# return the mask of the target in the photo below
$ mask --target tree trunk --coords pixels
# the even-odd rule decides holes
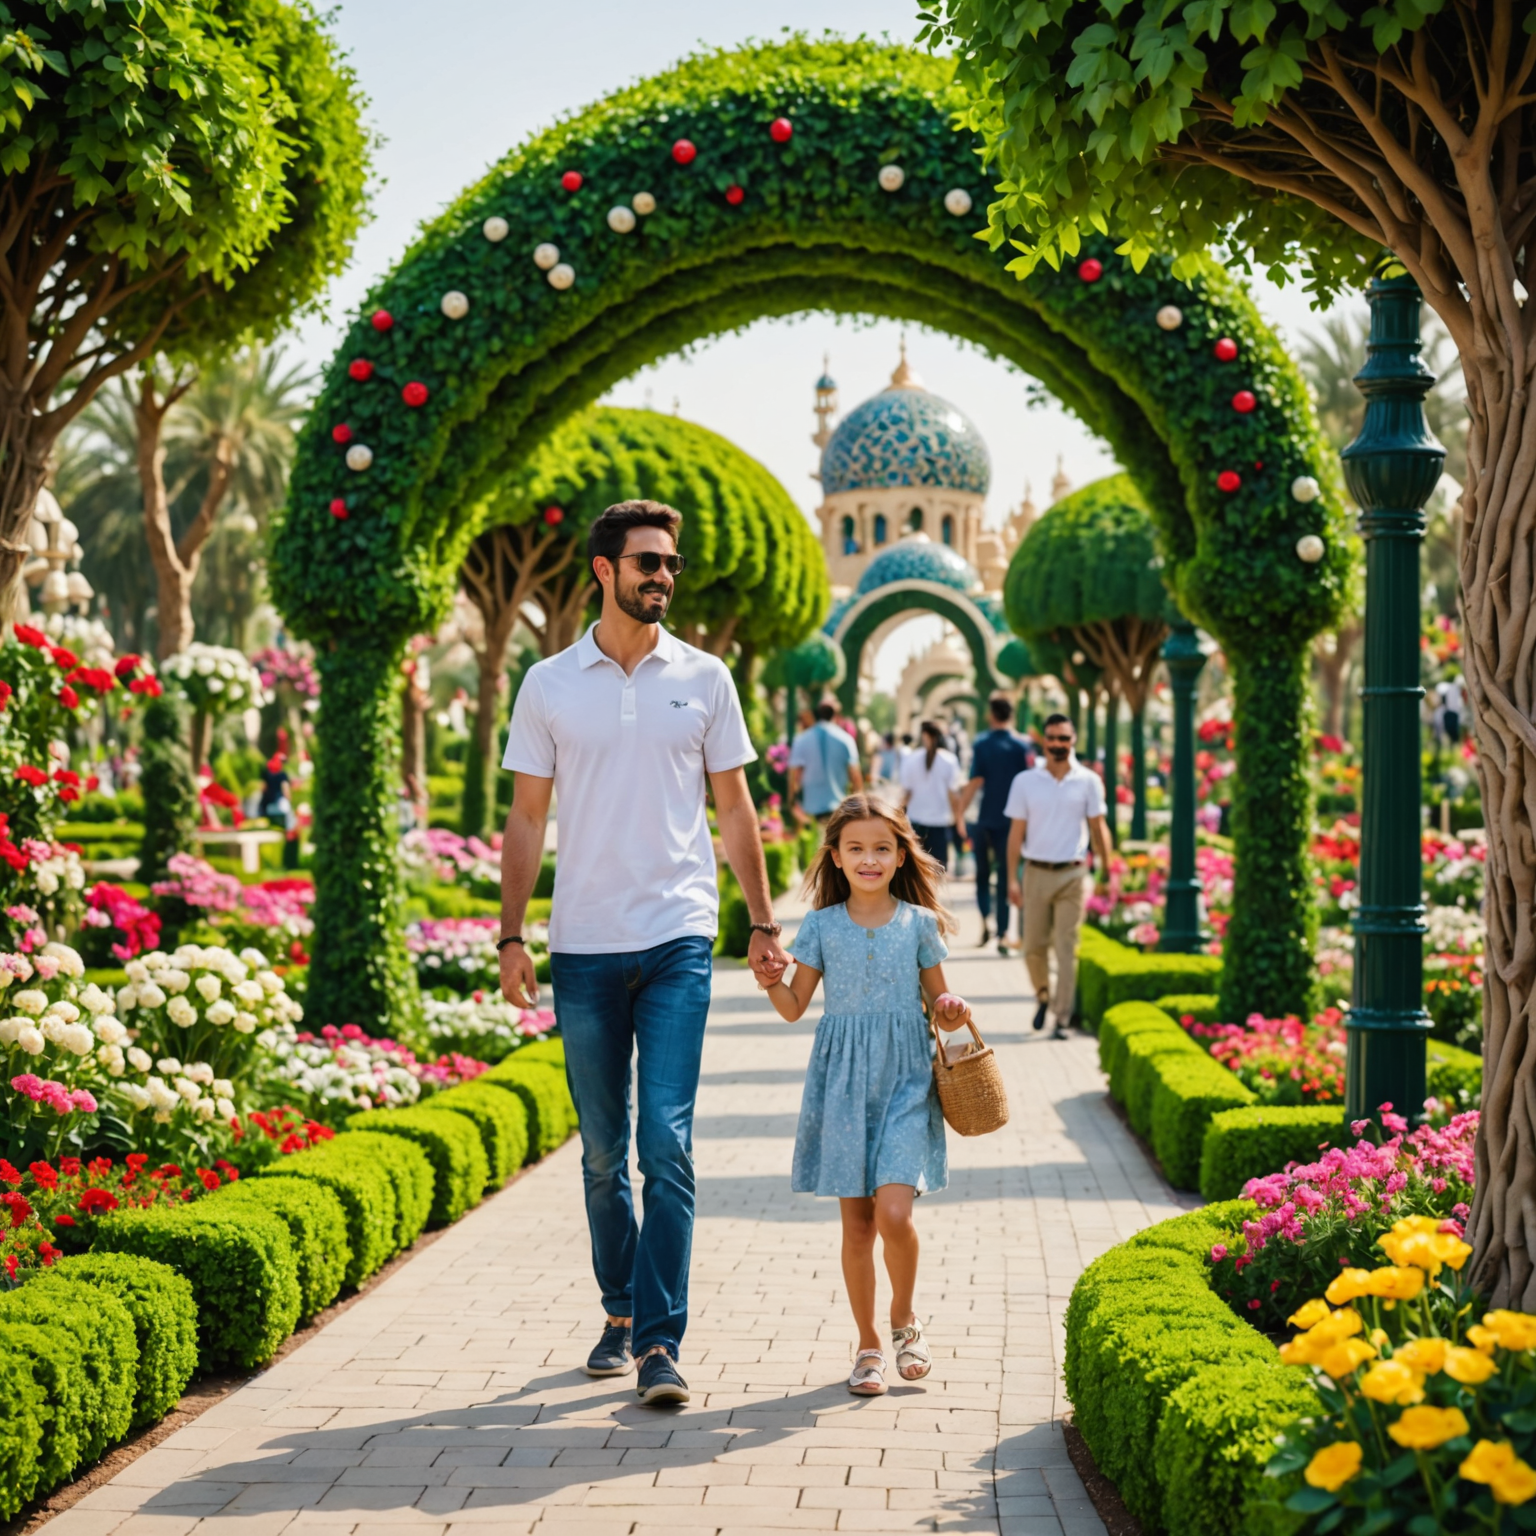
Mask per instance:
[[[1316,648],[1315,655],[1325,698],[1324,733],[1345,740],[1346,679],[1353,651],[1361,632],[1360,623],[1356,620],[1340,627],[1332,636],[1333,642],[1331,649]]]
[[[425,714],[429,700],[427,695],[417,688],[413,670],[406,675],[401,693],[402,748],[401,755],[401,782],[415,810],[418,825],[427,825],[430,800],[427,783]]]
[[[1133,805],[1130,838],[1134,841],[1146,841],[1148,836],[1147,823],[1147,795],[1145,714],[1144,706],[1131,716],[1131,740]]]
[[[1112,846],[1119,844],[1118,782],[1119,765],[1118,758],[1120,696],[1116,687],[1107,688],[1104,716],[1104,764],[1103,777],[1107,826]]]

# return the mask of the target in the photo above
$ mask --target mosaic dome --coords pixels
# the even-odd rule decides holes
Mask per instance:
[[[821,459],[821,480],[824,493],[903,487],[932,487],[986,495],[990,484],[990,455],[975,426],[952,404],[924,390],[903,359],[889,388],[858,406],[835,429]]]
[[[856,597],[898,582],[920,580],[947,586],[968,594],[981,585],[975,569],[951,548],[931,541],[924,534],[906,536],[873,558],[863,573],[855,590]]]

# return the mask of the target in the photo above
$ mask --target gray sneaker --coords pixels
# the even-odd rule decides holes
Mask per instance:
[[[583,1368],[586,1374],[593,1377],[609,1377],[627,1374],[635,1367],[631,1349],[631,1327],[627,1325],[607,1323],[599,1342],[593,1350]]]

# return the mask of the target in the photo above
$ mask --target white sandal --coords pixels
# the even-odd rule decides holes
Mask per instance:
[[[932,1367],[932,1357],[924,1337],[922,1321],[914,1315],[913,1322],[909,1326],[892,1329],[892,1341],[896,1351],[896,1364],[899,1375],[906,1381],[920,1380],[928,1375]]]
[[[847,1384],[851,1394],[862,1396],[884,1395],[888,1390],[884,1377],[886,1361],[882,1351],[875,1349],[867,1349],[859,1351]],[[871,1366],[862,1363],[868,1359],[877,1362]]]

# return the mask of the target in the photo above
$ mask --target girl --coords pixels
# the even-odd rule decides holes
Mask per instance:
[[[911,1215],[916,1194],[946,1187],[947,1161],[943,1122],[931,1073],[932,1048],[922,1006],[923,994],[942,1029],[959,1029],[970,1016],[966,1004],[947,993],[940,963],[948,952],[941,935],[955,926],[937,897],[943,869],[920,848],[905,815],[877,797],[859,794],[845,799],[827,822],[822,846],[806,879],[813,901],[791,949],[797,965],[791,982],[773,981],[764,988],[782,1018],[800,1019],[824,974],[827,982],[826,1010],[816,1031],[797,1134],[792,1189],[841,1199],[843,1269],[860,1341],[848,1389],[859,1396],[883,1394],[887,1366],[875,1320],[874,1240],[879,1234],[893,1290],[891,1320],[896,1370],[908,1382],[927,1376],[933,1361],[912,1304],[920,1246]]]

